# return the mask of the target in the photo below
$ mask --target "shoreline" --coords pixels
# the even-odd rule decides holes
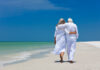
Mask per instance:
[[[99,53],[100,53],[100,48],[99,50],[96,46],[89,44],[91,43],[85,42],[87,43],[82,42],[78,42],[77,44],[77,48],[75,56],[75,61],[77,62],[73,64],[69,64],[67,61],[67,54],[65,54],[64,58],[65,62],[61,64],[62,63],[56,62],[59,61],[59,56],[57,55],[56,57],[53,53],[52,55],[51,51],[54,49],[50,48],[52,49],[39,50],[35,50],[39,52],[43,51],[44,53],[46,53],[43,57],[35,58],[37,59],[33,58],[26,61],[13,64],[5,66],[4,66],[2,70],[19,70],[17,69],[22,70],[34,70],[32,69],[39,70],[48,70],[46,69],[51,70],[51,69],[53,70],[57,70],[55,69],[62,70],[60,69],[67,70],[65,69],[71,70],[75,69],[76,70],[78,69],[83,70],[90,70],[88,69],[95,70],[100,69],[99,64],[100,66],[100,63],[98,62],[100,59],[100,55],[96,55]],[[45,51],[47,51],[48,50],[49,52],[44,52]],[[34,54],[38,54],[36,53],[34,52]]]
[[[22,63],[28,61],[32,59],[37,59],[45,57],[46,54],[50,52],[51,51],[47,48],[43,49],[37,49],[30,52],[28,52],[28,51],[17,53],[22,55],[18,56],[20,55],[14,57],[17,58],[9,61],[0,61],[0,67],[3,67],[15,64]],[[13,55],[9,55],[12,57],[13,57],[14,53]],[[25,56],[25,54],[26,54],[26,55]]]

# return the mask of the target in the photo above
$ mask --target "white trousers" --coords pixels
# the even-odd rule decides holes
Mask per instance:
[[[69,61],[73,60],[75,51],[76,49],[76,40],[74,39],[71,39],[67,40],[67,49],[68,59]]]

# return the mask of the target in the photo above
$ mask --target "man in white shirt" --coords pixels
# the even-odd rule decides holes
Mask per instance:
[[[59,27],[58,28],[64,28],[65,29],[66,37],[67,38],[66,43],[67,43],[67,53],[68,53],[68,60],[70,63],[73,63],[74,53],[75,53],[75,49],[76,49],[76,40],[78,39],[78,29],[77,29],[77,25],[73,23],[73,20],[71,18],[68,19],[68,23],[62,25],[59,25]],[[70,32],[72,32],[71,34]],[[74,34],[73,34],[74,33]]]

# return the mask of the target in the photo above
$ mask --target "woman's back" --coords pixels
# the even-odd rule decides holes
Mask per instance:
[[[65,34],[65,30],[63,29],[59,29],[56,25],[56,35],[64,35]],[[58,24],[58,26],[59,26],[59,25]]]
[[[57,28],[57,26],[60,26],[58,25],[57,24],[55,34],[56,36],[56,40],[65,39],[65,31],[66,30],[62,29]]]

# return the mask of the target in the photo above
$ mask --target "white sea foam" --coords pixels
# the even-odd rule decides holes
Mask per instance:
[[[3,68],[4,66],[15,63],[25,60],[29,59],[29,57],[30,59],[32,55],[40,53],[40,51],[43,52],[44,51],[48,51],[46,50],[39,50],[37,51],[25,51],[20,53],[16,53],[15,55],[15,53],[10,55],[5,55],[7,56],[3,57],[4,59],[2,60],[1,58],[0,64],[0,68]],[[7,59],[5,59],[5,58],[6,58]],[[2,69],[0,69],[0,70],[1,70]]]
[[[14,59],[21,60],[25,60],[31,56],[33,54],[28,52],[24,52],[22,53],[18,56],[13,57]]]

